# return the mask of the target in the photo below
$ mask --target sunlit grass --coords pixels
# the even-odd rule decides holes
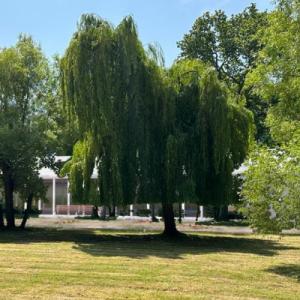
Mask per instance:
[[[280,239],[275,236],[232,236],[226,235],[195,234],[181,237],[177,239],[166,239],[156,234],[146,234],[133,232],[60,230],[51,229],[47,230],[32,229],[25,232],[0,232],[0,299],[171,299],[300,299],[300,236],[286,236]]]

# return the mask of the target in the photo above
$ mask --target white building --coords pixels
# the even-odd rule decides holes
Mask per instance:
[[[62,214],[73,215],[79,215],[90,214],[93,206],[87,205],[72,205],[71,195],[69,189],[69,182],[67,177],[59,177],[52,169],[48,168],[42,168],[39,172],[40,177],[42,178],[47,189],[46,196],[47,201],[39,201],[38,209],[42,211],[42,214],[49,215],[53,215],[53,216]],[[66,162],[71,156],[57,156],[55,159],[56,162]],[[96,178],[98,177],[95,169],[91,178]]]
[[[72,204],[72,198],[71,194],[69,190],[69,182],[67,177],[59,177],[52,169],[48,168],[42,168],[39,172],[40,177],[42,178],[47,189],[46,196],[46,201],[39,200],[37,207],[42,213],[42,215],[50,215],[54,216],[61,215],[90,215],[92,212],[92,205],[82,205]],[[149,204],[137,204],[135,205],[131,205],[126,209],[128,216],[132,217],[135,215],[139,214],[139,211],[147,210],[151,209]],[[182,203],[181,207],[184,215],[189,216],[194,216],[196,209],[196,205]],[[70,159],[70,156],[57,156],[55,159],[56,162],[65,162]],[[95,168],[92,175],[92,179],[97,179],[98,174]],[[203,219],[203,208],[201,205],[200,210],[200,219]],[[160,204],[156,204],[156,212],[160,211]]]

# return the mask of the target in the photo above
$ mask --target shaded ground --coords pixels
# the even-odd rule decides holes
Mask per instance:
[[[53,218],[31,218],[28,223],[28,227],[33,228],[50,228],[73,229],[100,229],[123,230],[133,230],[145,232],[150,231],[163,231],[163,222],[153,223],[146,220],[116,220],[104,221],[83,219]],[[184,221],[183,224],[177,224],[178,229],[183,232],[206,232],[219,233],[242,234],[252,234],[252,229],[246,226],[240,226],[238,223],[235,227],[232,222],[231,226],[217,225],[204,225],[203,223],[199,225],[195,225],[195,221],[189,220],[191,221]]]
[[[202,299],[300,299],[299,271],[300,267],[300,236],[285,236],[281,238],[277,236],[239,235],[217,235],[194,232],[176,239],[167,239],[156,232],[104,230],[84,229],[71,230],[60,224],[45,229],[31,228],[24,232],[0,232],[0,299]]]
[[[268,269],[266,271],[291,278],[292,278],[300,282],[300,264],[289,264],[285,265],[280,265],[272,267],[271,267]],[[300,294],[299,297],[300,299]]]

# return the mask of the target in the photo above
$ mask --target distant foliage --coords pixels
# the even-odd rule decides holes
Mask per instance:
[[[251,70],[255,69],[258,52],[265,46],[260,37],[262,32],[268,23],[267,12],[260,12],[254,4],[252,4],[240,13],[229,16],[222,10],[218,10],[213,13],[206,12],[196,19],[191,29],[178,44],[181,50],[180,57],[182,58],[197,59],[210,65],[216,70],[219,79],[226,84],[231,91],[240,97],[245,98],[247,108],[253,112],[256,129],[256,139],[261,142],[269,142],[269,134],[265,124],[265,119],[268,107],[268,103],[262,100],[259,94],[253,92],[253,88],[250,84],[246,84],[246,77]]]

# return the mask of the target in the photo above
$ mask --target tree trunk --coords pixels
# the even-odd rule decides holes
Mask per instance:
[[[101,220],[105,220],[106,218],[106,206],[102,206],[101,208],[100,206],[100,218]]]
[[[115,205],[114,204],[111,206],[109,206],[109,217],[115,217],[116,215]]]
[[[3,174],[4,179],[4,183],[5,203],[5,214],[6,218],[7,226],[8,229],[12,229],[15,228],[15,216],[13,198],[14,184],[10,174]]]
[[[98,207],[97,205],[94,205],[92,211],[92,218],[97,219],[99,218]]]
[[[6,226],[4,226],[3,211],[2,204],[0,204],[0,230],[4,228]]]
[[[162,207],[164,223],[165,228],[163,234],[167,236],[174,236],[178,235],[178,231],[177,231],[175,222],[173,206],[172,203],[162,203]]]
[[[27,208],[25,209],[23,218],[21,223],[20,226],[21,229],[25,229],[26,224],[28,219],[29,219],[30,213],[32,209],[32,206],[33,194],[31,194],[28,196],[27,203]]]
[[[214,216],[215,220],[220,221],[228,220],[228,206],[226,205],[221,205],[217,207],[214,207]]]
[[[151,221],[153,222],[157,222],[160,221],[156,218],[155,213],[155,205],[153,202],[151,205]]]

